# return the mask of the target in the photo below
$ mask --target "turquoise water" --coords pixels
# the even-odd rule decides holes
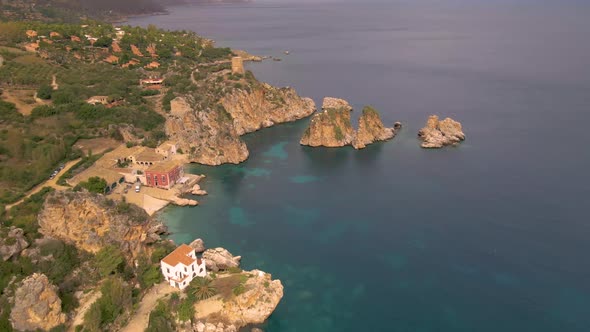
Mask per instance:
[[[590,141],[590,44],[586,43],[590,27],[590,5],[583,2],[450,0],[379,2],[323,1],[299,3],[288,0],[225,5],[198,5],[171,8],[171,15],[133,19],[132,23],[191,29],[227,45],[265,55],[281,56],[283,61],[249,65],[259,79],[278,85],[289,85],[319,102],[326,94],[346,98],[357,108],[367,103],[377,106],[386,122],[402,121],[405,127],[393,141],[373,145],[360,152],[349,148],[332,150],[306,148],[297,144],[309,120],[278,126],[245,136],[251,155],[247,163],[217,167],[191,166],[189,171],[208,175],[201,185],[211,194],[200,199],[200,207],[168,208],[162,214],[179,244],[201,236],[209,247],[222,246],[243,257],[244,268],[266,270],[285,284],[285,296],[263,329],[273,331],[590,331],[590,265],[585,255],[590,251],[589,197]],[[461,120],[468,138],[460,147],[434,151],[421,150],[415,134],[431,112]]]

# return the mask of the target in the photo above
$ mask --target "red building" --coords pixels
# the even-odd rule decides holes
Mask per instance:
[[[181,179],[184,174],[183,169],[177,162],[173,161],[166,161],[157,163],[149,168],[145,171],[146,177],[146,182],[148,186],[157,187],[162,188],[169,189]]]

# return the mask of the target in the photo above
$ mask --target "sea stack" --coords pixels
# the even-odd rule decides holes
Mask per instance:
[[[421,145],[422,148],[441,148],[450,145],[458,145],[461,141],[465,140],[465,135],[462,130],[462,124],[450,118],[440,121],[437,115],[431,115],[428,119],[425,127],[418,132],[418,137],[423,141]]]
[[[363,109],[359,122],[358,131],[354,130],[351,123],[351,114],[352,108],[348,102],[342,99],[326,97],[323,102],[323,111],[314,115],[300,142],[303,145],[314,147],[340,147],[351,145],[356,149],[361,149],[377,141],[384,141],[393,138],[396,132],[394,128],[388,128],[383,125],[378,112],[373,107],[367,106]]]
[[[308,127],[300,141],[300,144],[315,147],[323,146],[326,147],[342,147],[351,144],[355,137],[355,132],[351,124],[351,114],[352,108],[348,102],[342,99],[327,97],[323,99],[322,112],[316,113],[312,118]]]
[[[383,141],[391,139],[395,136],[396,132],[394,128],[388,128],[384,126],[377,110],[370,106],[365,106],[363,109],[362,114],[359,120],[359,125],[358,130],[352,144],[355,149],[361,149],[377,141]]]

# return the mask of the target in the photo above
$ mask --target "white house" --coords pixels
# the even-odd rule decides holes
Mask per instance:
[[[171,286],[181,289],[181,290],[188,286],[194,277],[205,277],[207,274],[206,269],[205,260],[197,257],[194,249],[185,244],[183,244],[161,260],[161,269],[166,281],[168,281]]]

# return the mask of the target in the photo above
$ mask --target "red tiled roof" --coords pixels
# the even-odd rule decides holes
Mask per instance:
[[[175,266],[181,263],[186,266],[191,264],[196,260],[188,256],[189,253],[194,250],[194,249],[189,246],[185,244],[183,244],[177,248],[171,253],[162,259],[162,261],[171,266]]]

